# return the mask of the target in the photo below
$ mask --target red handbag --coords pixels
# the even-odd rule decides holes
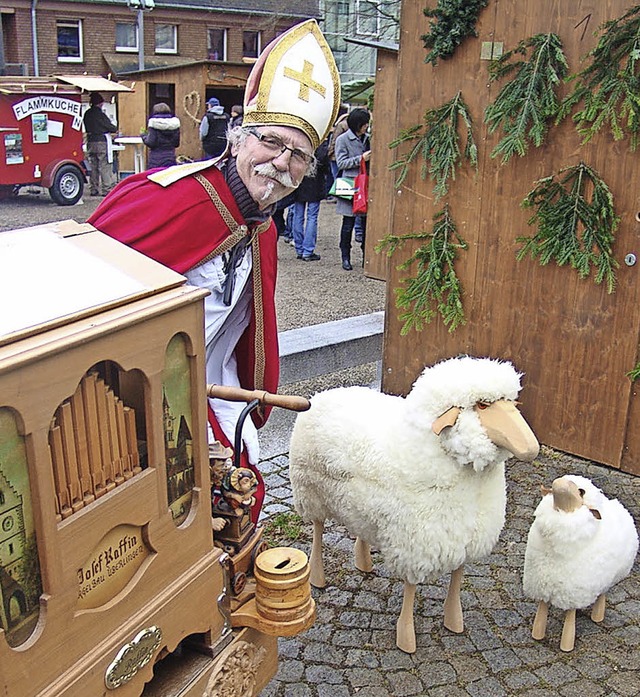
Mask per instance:
[[[369,176],[366,170],[366,161],[361,157],[359,174],[355,177],[354,184],[355,193],[353,200],[353,213],[357,215],[366,215],[367,211],[368,193],[368,182]]]

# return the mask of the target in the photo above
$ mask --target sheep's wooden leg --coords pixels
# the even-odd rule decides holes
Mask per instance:
[[[597,599],[592,608],[591,614],[591,618],[594,622],[598,623],[603,621],[605,615],[606,595],[602,593]]]
[[[444,605],[444,626],[451,631],[455,633],[460,633],[464,630],[464,625],[460,594],[464,568],[462,564],[460,567],[452,572],[447,595]]]
[[[370,550],[370,545],[359,537],[356,537],[354,548],[355,560],[355,565],[358,570],[365,572],[372,572],[373,567]]]
[[[407,653],[414,653],[416,650],[416,640],[414,622],[414,604],[416,589],[416,585],[405,582],[404,586],[403,601],[400,615],[397,622],[396,643],[398,648]]]
[[[327,585],[324,571],[322,551],[322,539],[324,527],[324,521],[313,521],[313,537],[311,554],[310,559],[310,584],[317,588],[323,588]]]
[[[576,609],[566,610],[560,646],[561,650],[565,652],[569,652],[573,650],[575,641],[575,629]]]
[[[532,633],[532,637],[537,640],[541,640],[545,638],[548,614],[548,603],[541,600],[539,602],[533,624]]]

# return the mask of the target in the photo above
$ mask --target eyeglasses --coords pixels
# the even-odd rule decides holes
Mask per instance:
[[[292,160],[307,167],[311,165],[315,162],[315,156],[297,148],[292,148],[288,146],[278,137],[274,135],[266,135],[255,129],[247,129],[250,134],[257,138],[268,151],[272,152],[275,158],[286,151],[290,151]]]

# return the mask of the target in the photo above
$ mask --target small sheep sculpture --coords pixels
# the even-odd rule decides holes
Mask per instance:
[[[290,444],[290,475],[296,509],[305,519],[313,522],[313,541],[310,562],[310,582],[316,587],[326,586],[322,555],[322,535],[326,518],[342,523],[355,537],[355,566],[362,571],[372,571],[371,545],[381,552],[390,571],[404,580],[403,602],[396,633],[397,647],[410,654],[417,650],[413,614],[416,584],[453,572],[444,608],[444,625],[453,632],[463,632],[463,614],[459,596],[464,563],[490,554],[505,521],[506,491],[504,462],[512,455],[528,461],[538,455],[538,442],[514,403],[520,389],[520,376],[510,363],[484,358],[460,357],[444,361],[422,371],[406,398],[388,395],[363,387],[336,388],[313,396],[310,410],[297,417]]]
[[[528,535],[523,572],[523,589],[527,597],[539,601],[532,632],[533,639],[540,640],[545,637],[549,604],[566,611],[560,646],[562,651],[569,652],[574,648],[576,610],[592,606],[591,618],[595,623],[604,620],[606,592],[630,573],[638,550],[638,536],[632,516],[617,499],[609,499],[587,478],[575,475],[566,475],[553,481],[551,489],[542,488],[543,497],[534,514],[535,518]]]

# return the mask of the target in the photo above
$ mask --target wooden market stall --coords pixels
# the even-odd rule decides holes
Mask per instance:
[[[124,136],[139,136],[141,130],[145,127],[153,105],[161,101],[168,103],[181,123],[181,142],[176,154],[180,159],[197,160],[203,157],[199,133],[200,122],[205,112],[205,102],[211,96],[217,96],[228,114],[233,104],[242,104],[245,86],[251,67],[251,63],[224,63],[206,60],[187,63],[169,67],[155,68],[119,76],[134,85],[136,92],[119,96],[118,107],[119,129]],[[126,148],[120,155],[120,171],[126,173],[134,170],[134,149]]]
[[[461,285],[465,323],[450,333],[438,314],[421,332],[411,330],[403,337],[394,291],[416,273],[415,264],[407,271],[397,268],[419,244],[411,241],[394,254],[389,263],[384,355],[383,390],[392,393],[406,393],[424,365],[462,353],[511,360],[523,374],[522,410],[541,443],[640,475],[640,402],[636,383],[626,375],[637,365],[640,328],[640,281],[633,255],[640,254],[640,172],[628,136],[615,140],[607,124],[587,143],[583,143],[570,115],[555,126],[552,119],[541,147],[530,145],[524,157],[516,155],[505,162],[491,153],[504,136],[501,127],[491,134],[484,120],[485,113],[509,78],[490,80],[488,57],[513,50],[518,43],[535,35],[555,33],[559,37],[570,75],[584,68],[586,55],[596,46],[604,22],[622,17],[630,8],[623,1],[569,3],[551,0],[523,3],[512,0],[489,0],[474,26],[478,36],[467,38],[450,58],[427,64],[423,37],[430,29],[421,4],[403,3],[396,87],[389,83],[375,93],[371,197],[372,213],[381,211],[384,224],[371,220],[367,259],[375,277],[388,272],[379,260],[373,261],[373,246],[387,231],[397,235],[433,230],[433,217],[447,205],[466,249],[458,249],[454,268]],[[529,255],[517,262],[516,255],[523,243],[515,238],[534,236],[537,227],[527,224],[534,211],[520,206],[537,181],[584,162],[602,178],[611,191],[619,222],[612,248],[617,263],[615,292],[607,292],[607,283],[595,284],[593,271],[584,279],[569,265],[559,266],[553,261],[544,266]],[[468,107],[478,154],[477,172],[464,158],[446,195],[436,200],[433,181],[420,175],[424,160],[414,161],[402,186],[377,186],[378,162],[388,163],[388,143],[404,129],[423,123],[425,113],[453,99],[459,91]],[[558,84],[560,98],[571,92],[571,83]],[[407,153],[409,144],[397,148],[392,159]],[[463,148],[466,127],[460,127]]]

